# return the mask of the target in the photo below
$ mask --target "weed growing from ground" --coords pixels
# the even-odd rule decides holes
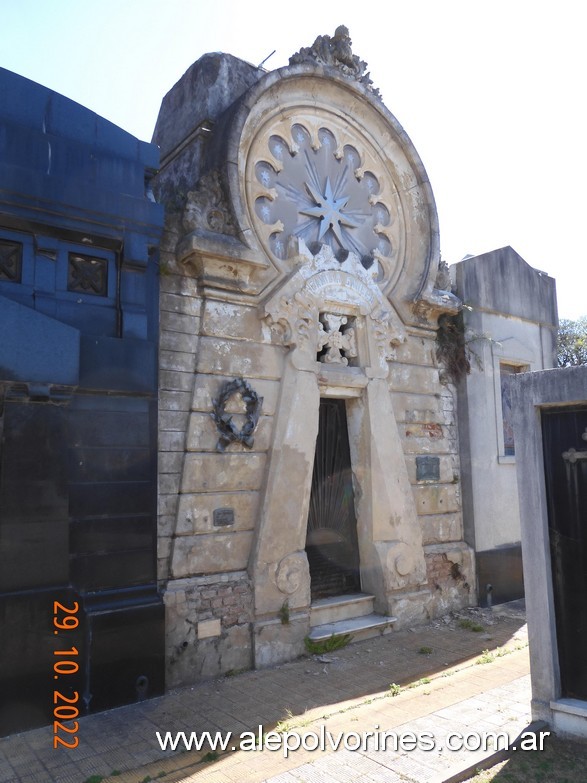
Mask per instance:
[[[345,634],[337,636],[333,633],[332,636],[322,641],[315,641],[307,637],[304,640],[306,649],[310,654],[319,655],[341,649],[347,646],[350,642],[352,638],[352,634]]]
[[[471,630],[473,632],[481,632],[485,631],[484,626],[469,619],[460,619],[459,622],[459,627],[465,629]]]

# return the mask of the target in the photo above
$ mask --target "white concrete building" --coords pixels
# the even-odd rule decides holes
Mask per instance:
[[[469,257],[451,267],[454,290],[463,303],[462,317],[465,347],[470,363],[470,373],[462,377],[458,387],[458,418],[462,489],[464,536],[468,544],[475,550],[479,601],[481,605],[504,602],[522,597],[524,593],[520,531],[520,514],[517,496],[516,455],[510,392],[511,378],[519,373],[551,368],[556,365],[557,309],[555,280],[544,273],[532,268],[509,246],[474,257]]]

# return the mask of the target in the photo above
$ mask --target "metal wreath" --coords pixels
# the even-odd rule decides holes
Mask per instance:
[[[216,446],[217,450],[223,452],[230,443],[239,442],[248,448],[252,448],[254,443],[253,434],[257,426],[264,398],[258,396],[249,383],[242,378],[238,378],[224,384],[217,398],[212,400],[213,406],[212,416],[216,423],[220,436]],[[235,394],[240,394],[246,406],[246,420],[240,431],[233,421],[232,415],[225,412],[226,403]]]

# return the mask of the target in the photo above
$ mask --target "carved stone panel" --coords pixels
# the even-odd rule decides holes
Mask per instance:
[[[371,270],[366,270],[356,255],[351,252],[341,264],[329,246],[323,246],[318,255],[312,255],[301,240],[298,244],[298,271],[273,295],[260,307],[260,314],[279,334],[284,343],[293,347],[292,360],[297,367],[318,371],[321,364],[361,369],[371,377],[388,375],[387,362],[394,357],[395,348],[406,339],[403,324],[374,281]]]

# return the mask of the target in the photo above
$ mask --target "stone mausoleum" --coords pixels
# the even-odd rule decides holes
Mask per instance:
[[[153,187],[167,214],[161,253],[159,520],[159,575],[166,607],[167,683],[172,685],[235,669],[275,664],[303,653],[305,637],[320,638],[342,628],[364,632],[387,627],[404,627],[476,602],[473,552],[463,539],[454,391],[437,360],[437,318],[457,314],[460,304],[440,263],[437,213],[427,173],[407,134],[383,103],[358,57],[352,54],[346,29],[341,28],[291,57],[289,66],[269,73],[226,54],[208,54],[195,63],[164,98],[153,140],[161,148],[161,165]]]
[[[293,55],[288,66],[270,73],[226,54],[206,54],[189,69],[163,100],[152,144],[145,143],[53,91],[0,69],[0,441],[0,540],[1,736],[52,721],[54,681],[47,674],[65,629],[77,656],[66,684],[82,715],[157,695],[168,688],[232,671],[284,662],[305,652],[306,643],[348,633],[355,639],[417,624],[476,602],[489,581],[502,601],[515,596],[522,583],[509,379],[518,372],[552,366],[557,318],[554,282],[507,248],[464,261],[450,271],[440,259],[437,212],[427,173],[407,134],[383,103],[343,26]],[[59,604],[73,614],[67,626],[50,612]]]

